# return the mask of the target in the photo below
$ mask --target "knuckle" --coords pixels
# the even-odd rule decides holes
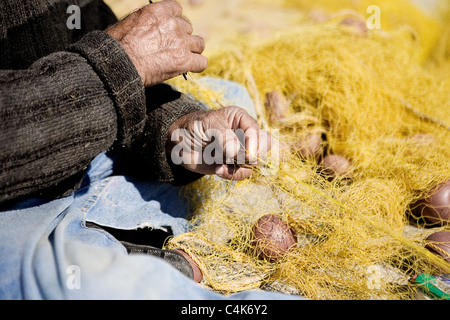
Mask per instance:
[[[208,59],[207,57],[202,55],[201,58],[202,56],[201,62],[200,69],[204,69],[203,70],[207,68],[208,64]]]
[[[165,17],[170,14],[166,4],[166,1],[159,1],[161,2],[156,2],[151,5],[150,8],[154,14],[155,14],[161,17]]]
[[[202,37],[198,37],[198,42],[199,46],[203,52],[204,48],[205,50],[205,41]]]
[[[157,3],[162,5],[160,6],[165,8],[163,9],[166,10],[169,12],[171,12],[176,15],[181,15],[182,11],[182,7],[177,1],[171,0],[164,0],[166,1],[161,1]]]
[[[141,8],[141,10],[145,10],[146,12],[153,13],[160,12],[162,8],[161,4],[160,2],[156,2],[149,5],[147,5]]]
[[[202,68],[206,68],[208,64],[208,58],[206,56],[202,55],[200,55],[201,59],[201,66]]]
[[[181,4],[176,1],[172,1],[174,0],[171,1],[175,4],[174,5],[176,8],[177,9],[181,11],[182,9],[182,8]]]
[[[182,9],[182,8],[181,4],[176,1],[172,0],[169,1],[172,3],[172,4],[174,8],[175,9],[179,12],[181,13]]]
[[[175,18],[171,16],[171,17],[165,20],[165,21],[167,28],[168,28],[173,31],[177,30],[178,26],[178,24]]]
[[[247,114],[245,110],[245,109],[242,108],[234,105],[230,105],[232,106],[229,106],[231,112],[233,112],[242,116],[245,116]]]

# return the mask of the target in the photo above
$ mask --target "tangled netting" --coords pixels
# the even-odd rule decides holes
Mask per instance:
[[[255,103],[260,125],[273,133],[277,155],[265,157],[250,179],[237,182],[225,181],[212,176],[205,177],[185,188],[184,192],[192,204],[191,231],[168,240],[167,248],[183,248],[196,262],[204,275],[201,285],[226,294],[257,288],[301,295],[313,299],[413,299],[417,297],[417,286],[410,279],[419,274],[436,275],[450,273],[450,264],[440,255],[427,249],[427,236],[438,231],[449,230],[449,225],[445,223],[430,225],[413,208],[436,186],[450,180],[450,18],[448,8],[441,8],[439,17],[429,17],[406,1],[323,1],[290,0],[279,4],[293,10],[304,10],[306,19],[296,27],[263,40],[253,41],[238,37],[231,48],[218,48],[209,58],[209,65],[204,75],[234,80],[246,86]],[[275,214],[291,229],[297,242],[278,259],[268,259],[255,251],[254,227],[257,220],[266,214]],[[221,93],[202,88],[195,79],[191,81],[174,80],[174,84],[214,108],[221,108]],[[377,3],[382,12],[381,29],[368,29],[366,7]],[[331,154],[341,158],[339,168],[330,169],[325,162]]]

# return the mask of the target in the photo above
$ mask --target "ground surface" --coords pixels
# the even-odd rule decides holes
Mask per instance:
[[[202,0],[177,0],[183,7],[183,14],[191,21],[194,28],[194,33],[200,35],[206,39],[206,54],[210,50],[227,42],[235,33],[251,34],[256,36],[265,37],[278,30],[286,28],[297,24],[302,18],[299,13],[292,10],[283,9],[273,4],[277,2],[276,0]],[[130,12],[148,4],[149,0],[104,0],[110,6],[119,18],[123,17]],[[427,11],[434,7],[439,0],[410,0]]]

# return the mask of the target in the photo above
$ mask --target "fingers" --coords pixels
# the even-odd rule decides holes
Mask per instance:
[[[271,136],[265,131],[259,129],[257,122],[242,109],[237,107],[227,107],[218,110],[197,112],[193,117],[183,117],[178,120],[181,124],[177,124],[175,128],[187,128],[188,139],[182,141],[189,142],[187,146],[175,147],[171,150],[172,161],[176,164],[180,164],[192,171],[204,174],[215,174],[224,179],[233,180],[241,180],[251,177],[252,169],[258,163],[257,159],[265,155],[271,147]],[[180,147],[183,152],[180,158],[178,154]],[[173,159],[175,153],[176,159]]]
[[[246,179],[250,177],[252,173],[252,168],[248,167],[237,166],[229,165],[224,164],[216,167],[215,174],[221,178],[229,180],[233,180],[238,181]]]
[[[177,2],[173,0],[164,0],[154,4],[158,4],[167,6],[173,15],[181,17],[182,15],[182,6]]]
[[[203,38],[199,36],[195,35],[193,35],[189,37],[189,47],[191,51],[191,52],[195,53],[200,54],[205,50],[205,42]]]
[[[246,163],[253,164],[258,164],[259,157],[267,152],[267,145],[266,136],[264,135],[262,141],[260,137],[261,133],[265,133],[265,131],[260,130],[259,126],[256,120],[252,117],[243,109],[236,107],[228,107],[232,109],[237,108],[235,119],[233,125],[235,129],[239,129],[243,130],[244,134],[244,139],[245,157]]]
[[[179,29],[187,35],[187,44],[188,48],[193,54],[191,59],[191,63],[190,67],[188,71],[196,73],[199,73],[205,70],[208,64],[208,61],[206,57],[201,55],[205,49],[205,43],[204,39],[200,36],[196,35],[192,35],[193,31],[193,27],[190,21],[185,17],[181,16],[181,12],[176,11],[177,14],[180,13],[180,16],[176,18],[179,24]]]
[[[249,165],[243,165],[227,164],[217,165],[215,169],[215,174],[221,178],[229,180],[240,181],[249,178],[252,174],[254,165],[260,162],[256,160],[263,156],[270,150],[271,146],[271,142],[272,138],[265,130],[261,130],[259,137],[253,136],[248,138],[249,148],[254,148],[253,144],[254,144],[257,138],[259,143],[255,145],[257,149],[255,157],[249,159],[255,161],[253,164],[251,161]],[[236,149],[231,149],[234,151]],[[235,144],[233,147],[235,148]]]
[[[208,60],[207,57],[200,54],[196,54],[194,53],[191,57],[191,63],[188,71],[196,73],[199,73],[205,70],[208,64]]]
[[[247,162],[251,164],[253,164],[257,162],[259,154],[258,155],[259,147],[259,128],[249,127],[245,132],[245,148],[246,152],[245,157]]]
[[[259,164],[259,158],[264,156],[270,150],[272,138],[269,133],[264,130],[260,130],[257,121],[241,108],[235,107],[229,107],[222,109],[223,114],[222,121],[228,118],[228,128],[232,128],[236,132],[240,130],[245,134],[240,141],[235,135],[227,137],[224,142],[224,154],[228,160],[232,157],[238,160],[238,165],[230,164],[216,165],[215,174],[222,178],[232,180],[241,180],[249,178],[252,173],[252,166]],[[245,149],[245,164],[239,162],[240,157],[239,155],[243,146]]]
[[[178,52],[182,52],[184,51],[189,54],[185,58],[184,66],[178,66],[178,71],[170,74],[177,74],[189,72],[199,73],[205,70],[208,64],[208,61],[206,57],[201,55],[205,48],[205,42],[203,38],[197,35],[192,35],[193,31],[193,27],[190,21],[182,15],[182,7],[178,2],[171,0],[162,0],[164,1],[155,2],[147,7],[153,7],[153,10],[159,18],[161,18],[163,22],[170,23],[169,32],[177,36],[180,41],[181,46]],[[181,47],[186,46],[185,49]]]
[[[208,62],[207,58],[204,56],[202,54],[205,49],[205,43],[204,39],[200,36],[196,35],[192,35],[193,28],[190,22],[184,18],[179,18],[181,21],[181,25],[183,29],[188,35],[187,41],[188,43],[188,48],[193,55],[191,55],[191,64],[188,71],[196,73],[202,72],[207,68]]]
[[[152,2],[148,5],[141,8],[142,9],[146,9],[151,6],[151,10],[162,12],[166,12],[176,17],[181,17],[182,15],[182,6],[177,2],[173,0],[164,0],[156,2]]]
[[[266,131],[265,130],[261,130],[259,131],[258,150],[258,157],[262,157],[266,155],[272,147],[273,139],[271,135]]]
[[[226,161],[231,161],[237,157],[240,149],[241,145],[239,140],[235,133],[231,130],[225,130],[223,145],[223,154]]]

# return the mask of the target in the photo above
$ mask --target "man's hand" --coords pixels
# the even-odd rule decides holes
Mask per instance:
[[[107,29],[106,32],[119,41],[131,59],[143,81],[144,86],[150,86],[187,72],[202,72],[207,66],[207,58],[201,54],[205,48],[204,40],[200,36],[192,35],[193,29],[191,23],[182,16],[182,7],[174,0],[163,0],[143,7],[116,24]]]
[[[248,178],[252,172],[252,168],[259,163],[259,159],[267,153],[271,146],[271,136],[265,131],[260,129],[256,121],[242,108],[231,106],[216,110],[194,112],[181,117],[175,121],[169,129],[166,147],[167,153],[173,163],[181,165],[191,171],[203,174],[216,174],[224,179],[240,180]]]

